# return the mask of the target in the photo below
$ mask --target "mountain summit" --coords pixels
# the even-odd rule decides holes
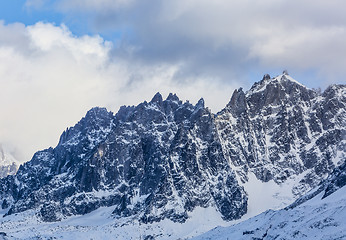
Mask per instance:
[[[3,178],[9,175],[14,175],[17,171],[19,167],[20,163],[19,162],[10,152],[10,151],[1,144],[0,145],[0,178]]]

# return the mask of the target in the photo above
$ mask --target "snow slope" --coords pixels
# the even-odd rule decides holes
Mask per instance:
[[[156,239],[166,239],[168,240],[183,239],[201,234],[215,227],[215,224],[220,225],[231,224],[223,221],[220,213],[213,208],[203,208],[199,207],[189,214],[189,218],[184,224],[171,221],[167,219],[151,224],[141,224],[138,220],[131,218],[121,218],[117,219],[112,217],[112,211],[115,209],[111,207],[102,207],[90,213],[83,215],[70,217],[60,222],[49,223],[40,221],[37,217],[35,211],[31,210],[4,218],[0,218],[0,232],[5,232],[9,239],[77,239],[91,239],[95,240],[100,239],[135,240],[152,236]],[[1,214],[5,213],[2,210]]]
[[[283,208],[289,205],[296,200],[296,196],[292,192],[292,190],[297,183],[307,174],[303,173],[298,175],[294,175],[289,178],[283,183],[278,184],[271,180],[267,182],[262,182],[261,180],[257,179],[254,173],[249,172],[247,176],[248,176],[248,181],[243,184],[244,188],[248,195],[248,204],[247,213],[240,220],[245,220],[249,218],[257,215],[269,209],[276,210]]]
[[[257,216],[230,227],[218,227],[206,233],[191,239],[198,240],[204,240],[211,239],[215,240],[236,239],[304,239],[319,239],[323,240],[332,239],[346,239],[346,204],[345,169],[341,167],[341,171],[337,172],[337,178],[333,178],[322,184],[320,188],[313,191],[300,199],[289,207],[277,211],[269,210]],[[321,187],[324,188],[322,192]]]

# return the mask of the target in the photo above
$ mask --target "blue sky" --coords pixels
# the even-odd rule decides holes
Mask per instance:
[[[21,158],[28,160],[34,151],[57,144],[60,133],[68,126],[74,125],[92,106],[104,106],[115,112],[122,105],[134,105],[149,99],[159,90],[164,96],[173,91],[183,99],[197,102],[200,97],[204,97],[207,106],[216,112],[223,108],[229,100],[234,89],[241,87],[247,89],[267,72],[272,76],[279,75],[285,69],[298,81],[310,88],[324,88],[333,83],[345,83],[346,69],[346,2],[342,0],[309,0],[303,1],[275,0],[249,1],[227,0],[82,0],[13,0],[0,2],[0,88],[4,90],[0,96],[0,110],[5,117],[0,119],[0,142],[13,146],[23,153]]]
[[[63,23],[63,15],[57,12],[50,8],[41,9],[36,7],[32,8],[26,5],[26,0],[12,0],[10,1],[0,1],[0,13],[1,19],[8,23],[20,22],[25,24],[30,25],[34,24],[39,21],[54,22],[57,24]]]
[[[0,16],[3,21],[7,24],[18,22],[22,23],[26,25],[32,25],[38,22],[49,22],[58,25],[64,24],[68,26],[73,33],[77,35],[88,34],[93,34],[93,32],[88,28],[87,23],[79,18],[81,16],[70,16],[60,12],[56,8],[56,3],[53,1],[45,1],[41,4],[38,3],[42,1],[38,1],[37,5],[30,5],[30,1],[22,0],[13,0],[9,1],[0,1]]]

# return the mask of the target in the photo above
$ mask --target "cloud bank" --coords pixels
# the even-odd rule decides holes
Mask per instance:
[[[164,64],[141,65],[119,58],[112,57],[113,44],[97,36],[84,36],[78,37],[72,34],[66,26],[55,26],[49,23],[40,23],[30,26],[16,24],[6,25],[0,22],[0,84],[1,88],[0,101],[0,111],[2,116],[0,120],[0,142],[11,145],[15,145],[21,152],[20,160],[29,160],[34,151],[56,145],[60,134],[66,127],[74,125],[89,109],[95,106],[106,106],[109,110],[116,111],[122,105],[134,105],[144,100],[149,100],[159,90],[164,96],[171,92],[175,92],[184,99],[188,99],[195,102],[202,96],[206,96],[207,103],[218,110],[221,104],[224,105],[229,97],[234,86],[221,88],[217,81],[210,84],[210,79],[203,78],[182,83],[177,83],[173,79],[180,66]],[[219,97],[222,97],[224,102],[220,103]]]
[[[149,100],[158,90],[165,96],[174,91],[182,98],[196,102],[203,96],[207,104],[215,113],[225,106],[235,87],[246,87],[266,73],[277,74],[285,68],[298,80],[309,87],[325,87],[331,83],[344,83],[346,74],[346,16],[344,12],[346,2],[342,0],[289,1],[285,0],[240,1],[232,0],[169,0],[165,1],[151,0],[27,0],[24,8],[33,13],[40,11],[62,15],[62,26],[43,21],[32,25],[0,23],[0,109],[2,116],[0,120],[0,142],[14,145],[23,151],[22,160],[29,160],[34,151],[56,145],[60,134],[66,127],[74,124],[93,106],[105,106],[116,112],[119,106],[137,104],[144,100]],[[80,27],[77,35],[69,29]]]
[[[346,74],[345,66],[346,62],[346,16],[344,12],[346,8],[346,2],[342,0],[333,0],[329,1],[319,0],[311,1],[266,0],[260,1],[251,0],[241,1],[217,0],[213,1],[203,0],[170,0],[166,1],[150,0],[122,0],[112,1],[106,0],[100,1],[62,0],[56,2],[56,7],[67,14],[76,12],[86,15],[90,26],[102,31],[121,29],[122,34],[121,45],[134,48],[130,55],[123,48],[119,48],[117,53],[134,61],[157,63],[181,64],[177,77],[181,79],[185,77],[217,76],[225,81],[238,78],[244,81],[248,79],[247,72],[258,72],[275,71],[287,68],[300,76],[310,76],[310,82],[314,77],[315,86],[325,87],[328,83],[338,81]]]

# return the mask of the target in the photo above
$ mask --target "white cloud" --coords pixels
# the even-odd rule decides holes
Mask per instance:
[[[47,23],[39,23],[27,27],[21,24],[4,25],[0,21],[0,110],[4,117],[0,118],[0,142],[9,141],[22,147],[26,157],[35,151],[56,144],[61,131],[77,122],[89,108],[96,105],[105,106],[114,111],[121,105],[137,104],[145,99],[149,100],[158,91],[166,95],[170,92],[175,92],[182,98],[195,102],[203,96],[210,107],[216,112],[225,105],[235,87],[248,85],[254,72],[259,75],[280,68],[287,68],[290,73],[313,73],[309,87],[326,86],[327,82],[341,82],[346,74],[346,16],[344,12],[346,2],[342,0],[307,0],[303,2],[283,0],[246,0],[242,1],[214,0],[174,0],[169,1],[149,0],[86,0],[59,0],[51,5],[64,15],[81,25],[84,20],[87,27],[94,26],[96,32],[118,31],[122,34],[114,46],[99,36],[74,36],[65,25],[57,26]],[[49,8],[49,4],[39,0],[27,0],[27,7]],[[308,83],[299,77],[297,80]]]
[[[175,92],[182,98],[195,102],[204,95],[207,105],[217,110],[225,105],[233,89],[230,85],[222,86],[216,81],[209,83],[211,79],[187,80],[183,83],[177,83],[172,79],[181,66],[169,64],[143,65],[125,61],[119,58],[110,58],[111,44],[98,36],[74,36],[66,26],[57,26],[47,23],[40,23],[30,26],[25,26],[21,24],[7,25],[0,23],[0,111],[2,116],[0,120],[0,142],[14,145],[21,150],[24,156],[22,160],[28,160],[35,151],[56,145],[60,134],[66,127],[74,125],[93,106],[106,106],[109,110],[116,111],[122,105],[134,105],[145,100],[149,100],[159,90],[164,96],[171,92]],[[222,96],[223,100],[219,100]]]
[[[256,70],[260,72],[283,67],[290,69],[290,72],[305,72],[313,71],[325,79],[336,81],[346,74],[346,69],[342,67],[346,60],[345,46],[346,38],[346,16],[344,12],[346,2],[342,0],[333,0],[329,1],[319,0],[296,1],[282,0],[246,0],[242,1],[232,0],[169,0],[165,1],[151,0],[144,1],[140,0],[122,1],[129,4],[121,4],[117,1],[89,1],[83,6],[80,0],[63,1],[66,11],[84,13],[93,19],[97,28],[128,28],[134,35],[130,43],[126,35],[123,40],[123,45],[130,44],[134,45],[139,50],[133,53],[135,60],[140,59],[144,62],[153,61],[157,63],[179,64],[184,61],[184,77],[190,77],[197,73],[210,77],[218,76],[228,82],[230,78],[241,78],[247,71]]]
[[[26,158],[39,148],[47,147],[56,143],[58,139],[58,132],[79,119],[87,109],[96,104],[104,103],[108,91],[106,87],[109,73],[102,70],[107,59],[108,44],[97,37],[83,37],[79,39],[72,36],[65,27],[56,27],[50,24],[39,23],[29,27],[13,25],[6,26],[2,24],[1,29],[6,31],[6,38],[14,38],[14,43],[0,44],[0,82],[2,94],[0,96],[1,107],[0,134],[1,141],[10,142],[22,148]],[[120,70],[115,73],[121,74]],[[110,69],[105,71],[114,71]],[[16,39],[19,35],[20,39]]]
[[[345,39],[346,41],[346,27],[336,27],[318,28],[301,28],[296,30],[290,34],[286,31],[277,31],[275,35],[267,39],[258,42],[251,47],[250,55],[253,57],[258,57],[268,65],[278,62],[283,63],[288,62],[298,68],[310,68],[316,66],[320,66],[323,68],[330,68],[330,70],[334,71],[345,66],[346,62],[345,54],[346,50]]]

